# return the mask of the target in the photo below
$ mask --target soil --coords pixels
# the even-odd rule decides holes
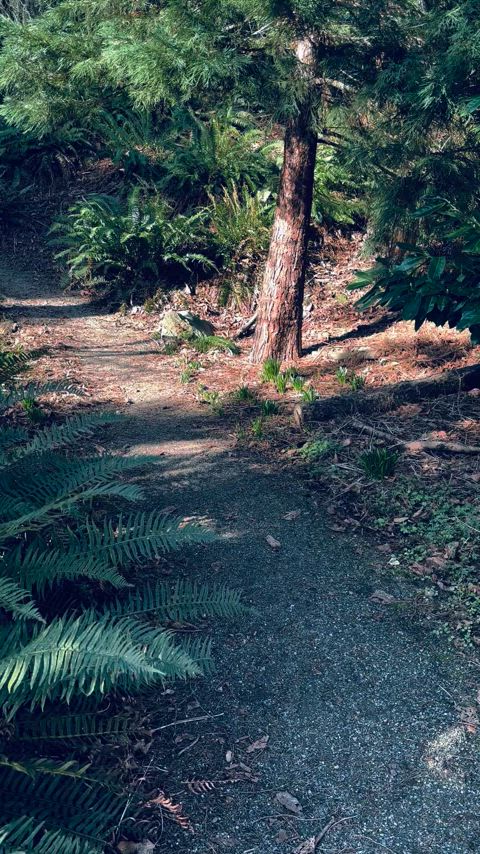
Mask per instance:
[[[213,626],[218,674],[207,680],[171,689],[152,703],[152,721],[175,715],[147,755],[145,772],[154,787],[165,789],[190,818],[196,832],[191,835],[169,827],[158,843],[157,851],[199,854],[311,854],[314,850],[331,854],[423,854],[463,854],[480,851],[477,691],[479,679],[478,660],[437,638],[406,608],[404,582],[389,572],[386,558],[357,529],[335,532],[322,490],[313,495],[293,467],[283,466],[261,442],[247,450],[236,439],[236,412],[228,410],[224,418],[197,401],[194,383],[182,385],[179,376],[186,355],[163,356],[151,336],[159,318],[141,313],[109,314],[82,298],[61,292],[55,270],[22,247],[13,256],[4,257],[0,271],[0,291],[5,295],[3,327],[8,341],[49,350],[34,365],[39,378],[67,376],[84,393],[81,406],[114,406],[126,415],[110,436],[111,445],[124,451],[159,456],[147,480],[149,509],[175,505],[179,514],[208,521],[218,534],[216,543],[187,550],[176,572],[240,588],[255,611],[232,624]],[[409,323],[391,323],[378,313],[360,324],[350,304],[335,299],[350,261],[335,278],[334,265],[317,268],[311,287],[314,305],[307,314],[306,343],[310,350],[299,367],[325,395],[339,390],[335,378],[338,348],[346,348],[339,362],[357,366],[374,386],[419,375],[432,376],[440,366],[463,366],[474,358],[466,337],[429,328],[415,338]],[[257,372],[248,362],[248,341],[239,356],[202,356],[198,379],[212,390],[229,391],[244,383],[258,385]],[[318,285],[326,287],[335,310],[328,331],[322,323],[326,310]],[[208,317],[212,302],[201,289],[193,305]],[[53,396],[51,405],[58,412],[71,406],[69,397]],[[222,318],[222,333],[235,328],[235,312]],[[316,846],[312,841],[332,818],[337,819]]]

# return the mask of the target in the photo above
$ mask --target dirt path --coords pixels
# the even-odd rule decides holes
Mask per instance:
[[[85,301],[63,296],[46,273],[37,276],[19,264],[0,271],[0,292],[7,295],[4,314],[19,341],[51,346],[50,364],[82,379],[95,400],[113,400],[126,410],[126,420],[115,436],[115,443],[132,451],[163,454],[148,483],[149,506],[175,505],[181,513],[209,518],[220,536],[217,543],[185,555],[188,573],[241,588],[259,614],[215,630],[218,676],[178,690],[178,717],[213,716],[211,720],[177,726],[160,748],[158,783],[183,802],[196,827],[196,835],[168,837],[158,850],[211,854],[293,854],[300,842],[318,834],[332,816],[345,819],[326,835],[316,850],[325,854],[422,854],[463,854],[480,851],[478,737],[467,734],[460,710],[474,701],[478,680],[477,666],[414,624],[406,610],[371,603],[370,596],[379,585],[400,596],[403,592],[378,572],[379,555],[355,538],[338,537],[329,530],[323,507],[317,508],[293,475],[277,471],[259,459],[239,454],[222,422],[193,404],[191,393],[178,383],[178,370],[151,345],[148,321],[122,322],[113,316],[96,313]],[[196,796],[186,791],[182,781],[193,778],[217,781],[212,793]],[[287,812],[274,798],[281,790],[293,794],[303,807],[299,817]],[[261,736],[269,736],[267,749],[248,749]],[[280,550],[272,550],[265,540],[270,534],[281,542]],[[233,767],[241,782],[222,784]],[[283,518],[291,511],[298,511],[295,520]]]

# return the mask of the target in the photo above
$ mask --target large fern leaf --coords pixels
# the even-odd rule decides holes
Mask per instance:
[[[46,590],[67,580],[73,580],[81,577],[106,584],[110,584],[117,589],[128,586],[123,576],[108,562],[92,558],[87,551],[68,541],[64,549],[55,548],[44,543],[40,540],[36,540],[25,547],[21,544],[3,557],[3,571],[10,576],[18,579],[28,590],[34,590],[37,595],[42,596]]]
[[[93,841],[59,830],[48,830],[44,821],[37,820],[27,815],[23,815],[0,827],[0,851],[4,854],[102,854],[104,847],[102,843],[97,844]]]
[[[119,421],[119,416],[113,413],[103,412],[99,413],[92,413],[69,417],[61,424],[52,424],[37,432],[31,440],[15,453],[18,458],[34,453],[42,453],[70,445],[82,438],[90,437],[99,426],[107,425]]]
[[[125,801],[118,793],[99,783],[85,783],[81,780],[49,775],[32,777],[8,767],[0,771],[0,793],[3,821],[13,820],[22,814],[37,822],[45,822],[45,829],[51,832],[60,832],[64,834],[78,834],[89,841],[94,850],[104,842],[106,836],[117,823],[124,809]]]
[[[139,723],[134,715],[121,714],[115,715],[92,713],[60,715],[49,712],[43,715],[34,714],[15,720],[15,739],[24,742],[43,742],[54,741],[72,743],[80,742],[85,743],[103,741],[114,741],[117,745],[126,739],[139,728]]]
[[[21,587],[11,579],[0,577],[0,608],[11,613],[15,617],[22,619],[30,619],[44,622],[44,621],[38,609],[32,600],[29,592]]]
[[[166,621],[183,622],[205,617],[213,617],[230,618],[247,612],[248,608],[243,604],[240,592],[221,586],[200,585],[187,579],[178,579],[174,586],[159,582],[154,585],[149,584],[136,589],[125,598],[117,598],[103,609],[112,616],[135,615],[140,616],[154,614],[159,620]]]
[[[143,559],[152,559],[163,553],[176,549],[189,544],[210,542],[214,535],[208,530],[196,524],[185,524],[183,520],[170,517],[161,512],[153,511],[149,513],[141,512],[119,517],[116,521],[107,520],[101,528],[90,521],[86,526],[86,535],[88,539],[88,552],[93,557],[101,557],[107,555],[114,564],[123,565]]]
[[[159,658],[154,662],[137,643],[135,621],[99,619],[93,612],[86,612],[80,618],[56,619],[39,632],[26,644],[9,657],[0,659],[0,697],[9,718],[24,704],[28,703],[30,708],[43,707],[48,699],[58,699],[69,702],[75,694],[91,695],[109,693],[122,679],[125,684],[140,687],[149,682],[167,675]]]

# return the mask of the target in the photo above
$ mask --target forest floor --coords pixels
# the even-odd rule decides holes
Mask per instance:
[[[367,483],[355,459],[372,439],[354,433],[350,418],[322,426],[322,437],[331,442],[332,454],[316,468],[298,460],[298,451],[306,438],[290,419],[295,396],[262,391],[244,343],[241,356],[176,354],[165,356],[151,337],[159,318],[139,311],[113,315],[60,289],[54,269],[23,245],[0,263],[0,293],[4,294],[2,330],[8,342],[47,349],[33,369],[41,379],[67,377],[85,392],[80,405],[114,407],[126,417],[101,440],[124,452],[159,456],[147,479],[149,509],[174,506],[180,515],[208,521],[219,536],[214,544],[187,550],[173,571],[240,588],[257,611],[234,623],[214,626],[217,676],[167,691],[151,711],[153,723],[170,724],[144,755],[136,753],[131,765],[138,775],[182,804],[196,831],[192,836],[174,828],[159,839],[157,851],[199,854],[375,854],[463,854],[480,851],[478,693],[480,673],[473,646],[454,647],[431,604],[437,595],[458,596],[460,582],[452,578],[453,547],[465,549],[463,571],[475,557],[476,535],[463,546],[464,524],[476,531],[474,499],[470,494],[478,480],[478,457],[440,458],[425,454],[401,459],[392,485]],[[393,323],[377,313],[359,321],[343,288],[358,260],[347,246],[344,259],[317,265],[307,298],[306,355],[298,367],[323,396],[343,393],[334,375],[341,364],[363,373],[370,388],[437,373],[475,360],[465,336],[428,328],[415,337],[409,323]],[[478,432],[478,398],[474,395],[451,395],[425,407],[409,404],[374,421],[393,435],[416,438],[439,434],[473,443]],[[280,414],[269,419],[263,437],[251,437],[252,404],[234,404],[227,394],[245,383],[280,402]],[[177,295],[176,300],[209,318],[227,335],[241,323],[234,311],[217,316],[202,288],[196,298]],[[223,407],[198,401],[197,381],[223,397]],[[192,358],[201,363],[190,383],[182,383],[179,375]],[[444,517],[431,516],[419,494],[447,512],[450,531]],[[64,412],[69,398],[52,397],[53,411]],[[472,628],[463,609],[459,619],[465,637]],[[374,519],[364,508],[375,503]],[[469,506],[467,520],[457,510]],[[170,573],[168,562],[159,571]]]

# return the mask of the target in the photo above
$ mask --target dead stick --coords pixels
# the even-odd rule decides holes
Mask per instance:
[[[351,820],[354,816],[351,816],[338,819],[334,817],[330,820],[315,838],[315,848],[317,848],[320,843],[332,829],[343,822]]]
[[[406,441],[398,439],[384,431],[366,424],[355,419],[350,422],[352,427],[390,442],[396,445],[404,448],[407,452],[416,453],[423,451],[443,451],[449,453],[454,453],[472,455],[480,454],[480,446],[473,446],[451,441],[437,440],[418,440]]]
[[[224,715],[224,713],[218,713],[220,714],[207,715],[180,720],[175,720],[169,723],[151,730],[150,731],[152,734],[156,732],[173,726],[206,720],[208,720],[219,717]]]

